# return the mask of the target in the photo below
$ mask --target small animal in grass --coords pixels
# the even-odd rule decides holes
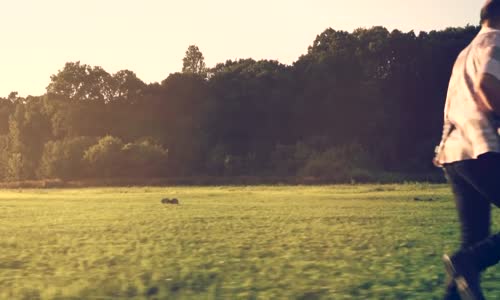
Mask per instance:
[[[412,200],[416,201],[425,202],[431,202],[437,200],[437,199],[431,197],[427,198],[416,197]]]
[[[161,203],[164,204],[172,204],[177,205],[179,204],[179,200],[175,198],[171,199],[167,198],[165,198],[161,200]]]

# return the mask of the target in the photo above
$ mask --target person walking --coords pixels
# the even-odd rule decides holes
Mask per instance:
[[[461,229],[461,248],[452,255],[444,255],[443,260],[449,279],[446,289],[444,299],[485,299],[480,286],[480,278],[481,272],[500,261],[500,233],[490,235],[490,215],[491,203],[500,208],[500,139],[499,135],[500,115],[500,0],[488,0],[481,10],[481,30],[469,45],[460,53],[454,65],[449,85],[444,114],[444,127],[441,142],[437,148],[433,164],[443,168],[453,191]]]

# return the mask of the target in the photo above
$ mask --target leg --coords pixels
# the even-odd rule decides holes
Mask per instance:
[[[460,223],[461,235],[461,248],[464,249],[471,246],[489,236],[490,228],[490,203],[471,185],[455,170],[455,165],[450,165],[445,168],[448,180],[450,182],[455,199],[456,206]],[[447,300],[457,300],[460,298],[454,278],[448,278],[444,299]],[[479,272],[475,272],[469,279],[475,285],[480,295],[480,276]]]
[[[491,203],[500,208],[500,153],[487,153],[480,156],[475,160],[469,160],[456,163],[449,165],[453,170],[455,174],[463,178],[463,181],[468,183],[486,199]]]
[[[455,200],[455,204],[457,209],[461,232],[461,248],[464,249],[473,245],[481,241],[490,235],[491,206],[489,202],[474,186],[470,184],[455,170],[455,166],[451,166],[446,168],[447,177],[451,185]]]
[[[476,189],[486,199],[500,208],[500,154],[494,153],[488,153],[475,160],[461,162],[450,165],[453,172]],[[487,237],[478,241],[474,238],[466,237],[464,247],[471,257],[479,270],[483,270],[490,266],[494,265],[500,261],[500,233]],[[485,221],[478,217],[474,222],[484,223]],[[486,226],[484,224],[478,226]]]

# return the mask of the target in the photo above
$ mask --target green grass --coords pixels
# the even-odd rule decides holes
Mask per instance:
[[[446,185],[414,185],[291,187],[137,188],[53,190],[8,190],[0,192],[0,299],[217,299],[440,299],[444,276],[440,260],[442,253],[456,248],[458,244],[458,225],[450,191]],[[492,269],[483,277],[486,297],[500,297],[499,277]],[[178,207],[159,204],[162,197],[178,197],[182,203]],[[435,201],[413,201],[415,197],[431,198]],[[495,213],[496,224],[500,218]]]

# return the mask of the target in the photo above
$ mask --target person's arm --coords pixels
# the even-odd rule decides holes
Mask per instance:
[[[478,94],[481,106],[486,110],[494,113],[500,117],[500,80],[494,76],[488,73],[482,73],[477,83],[476,90]]]

